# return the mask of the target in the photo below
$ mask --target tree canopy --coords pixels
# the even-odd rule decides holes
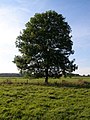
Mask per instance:
[[[49,10],[51,11],[47,11],[44,13],[37,13],[33,16],[35,17],[31,17],[29,22],[25,25],[26,28],[22,30],[22,33],[21,31],[19,36],[18,36],[15,44],[21,54],[22,55],[15,56],[14,61],[14,62],[19,69],[22,74],[26,73],[29,75],[40,76],[40,75],[45,77],[45,81],[47,84],[48,80],[48,76],[60,75],[61,74],[66,75],[66,73],[70,73],[76,70],[77,68],[76,64],[74,64],[74,60],[69,60],[69,56],[72,54],[74,54],[74,52],[72,49],[73,41],[72,43],[71,37],[72,37],[70,33],[71,33],[71,29],[67,22],[66,23],[64,16],[63,18],[62,14],[58,14],[57,12],[53,11]]]

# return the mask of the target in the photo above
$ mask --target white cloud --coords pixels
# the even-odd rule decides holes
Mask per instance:
[[[79,69],[78,67],[78,71],[77,69],[75,73],[82,75],[86,75],[90,74],[90,67],[80,67]]]
[[[18,16],[15,16],[17,15],[12,13],[14,12],[8,9],[10,8],[1,8],[0,11],[0,40],[1,42],[4,41],[6,42],[7,40],[10,41],[12,40],[12,42],[14,38],[15,39],[17,34],[18,34],[20,26],[19,25]]]
[[[12,62],[14,58],[14,56],[17,52],[18,53],[15,47],[16,36],[17,37],[19,35],[20,27],[18,19],[18,17],[15,13],[15,11],[13,8],[12,11],[8,8],[0,8],[0,72],[18,72],[16,67]]]

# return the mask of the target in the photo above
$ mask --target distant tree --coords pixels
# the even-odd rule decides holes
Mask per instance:
[[[49,10],[51,11],[46,11],[45,13],[37,14],[34,15],[34,17],[31,17],[29,22],[25,25],[26,27],[20,34],[17,38],[16,42],[16,46],[20,52],[21,54],[21,56],[15,56],[14,61],[14,62],[21,72],[25,74],[26,73],[29,75],[36,75],[36,76],[40,74],[41,76],[45,76],[45,82],[48,83],[48,76],[51,74],[55,74],[55,73],[59,75],[60,74],[66,75],[67,72],[72,72],[76,70],[77,68],[76,64],[74,64],[74,60],[70,61],[69,58],[70,55],[74,53],[74,52],[72,49],[73,42],[71,41],[71,37],[73,37],[69,34],[71,33],[71,29],[67,22],[65,22],[65,18],[60,14],[56,13],[58,12],[53,11]]]

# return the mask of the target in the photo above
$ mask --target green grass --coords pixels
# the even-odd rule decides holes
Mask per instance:
[[[58,83],[62,81],[62,80],[66,80],[70,82],[72,81],[76,82],[74,81],[82,80],[82,78],[65,78],[67,79],[62,78],[61,80],[55,79],[50,79],[49,82],[54,84],[46,85],[44,85],[44,79],[31,79],[29,82],[29,84],[20,84],[22,81],[22,83],[26,83],[27,81],[26,79],[18,78],[0,78],[0,82],[6,81],[9,80],[13,81],[13,84],[4,83],[0,85],[0,120],[90,120],[90,88],[84,87],[73,87],[75,86],[70,87],[62,86],[64,87],[58,86],[54,82]],[[84,80],[90,81],[90,78],[87,79],[83,78],[83,80],[86,79]]]

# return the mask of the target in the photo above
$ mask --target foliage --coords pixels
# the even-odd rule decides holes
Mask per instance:
[[[65,22],[65,18],[60,14],[59,14],[54,11],[48,11],[45,13],[39,14],[35,14],[26,25],[26,28],[24,29],[23,30],[17,38],[16,43],[16,48],[17,46],[21,54],[21,56],[16,56],[15,55],[14,62],[22,73],[29,75],[41,76],[45,76],[46,78],[46,82],[48,82],[48,76],[52,76],[51,77],[56,75],[56,76],[61,74],[62,72],[65,76],[67,72],[71,72],[70,73],[76,69],[77,67],[75,63],[74,65],[74,60],[70,61],[69,58],[70,55],[74,53],[74,52],[72,49],[73,42],[71,40],[71,34],[70,36],[71,29],[67,22]]]

